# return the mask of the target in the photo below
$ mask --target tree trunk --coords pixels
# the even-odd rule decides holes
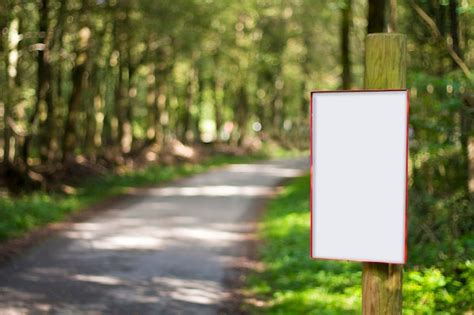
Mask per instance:
[[[196,78],[196,71],[193,65],[189,72],[189,77],[188,82],[186,88],[186,92],[184,108],[182,123],[183,129],[182,133],[181,138],[184,142],[189,143],[194,140],[193,125],[193,119],[191,111],[194,100],[195,95],[194,82]]]
[[[130,152],[133,140],[132,137],[132,128],[130,118],[132,115],[131,105],[132,107],[132,101],[130,96],[132,87],[132,82],[131,82],[134,71],[131,65],[131,58],[130,50],[128,46],[130,35],[128,32],[129,20],[129,15],[128,8],[124,11],[119,11],[115,18],[116,20],[114,25],[115,31],[115,50],[119,53],[118,66],[118,83],[115,95],[115,101],[117,121],[117,131],[119,150],[122,155]]]
[[[117,137],[116,142],[118,146],[120,153],[123,153],[123,148],[125,144],[125,130],[124,126],[126,122],[126,89],[125,82],[126,78],[124,78],[125,74],[125,69],[122,63],[126,63],[122,59],[122,57],[120,57],[118,73],[118,80],[116,89],[115,94],[115,112],[117,120],[116,133]]]
[[[385,14],[386,0],[368,0],[368,19],[367,34],[385,32]]]
[[[466,184],[468,197],[474,198],[474,117],[474,94],[467,94],[463,99],[464,103],[461,109],[461,145],[463,154],[466,161]]]
[[[132,149],[135,141],[135,137],[133,133],[133,129],[134,111],[135,101],[137,93],[137,89],[134,78],[136,73],[136,66],[132,62],[132,54],[130,50],[132,44],[130,41],[130,35],[129,40],[127,44],[128,47],[127,52],[127,70],[128,74],[127,99],[125,114],[126,114],[126,119],[123,126],[123,131],[124,135],[122,143],[122,153],[129,153]]]
[[[84,88],[86,71],[88,64],[89,55],[88,51],[91,34],[91,30],[87,27],[83,27],[79,32],[79,43],[76,55],[75,65],[72,71],[72,92],[68,104],[68,110],[64,129],[63,148],[63,163],[73,158],[75,149],[78,145],[77,140],[77,126],[79,118],[81,103],[83,88]]]
[[[213,80],[215,80],[214,85],[214,117],[215,121],[216,141],[219,142],[220,140],[220,133],[222,128],[223,122],[222,111],[224,103],[223,104],[224,85],[224,81],[217,77]]]
[[[202,106],[204,102],[204,98],[205,88],[207,83],[204,77],[202,62],[197,74],[197,98],[196,105],[197,109],[195,113],[193,128],[193,132],[195,136],[195,141],[201,144],[201,127],[200,125],[203,112],[202,111]]]
[[[49,0],[41,0],[39,30],[43,36],[39,42],[43,45],[43,49],[38,51],[37,60],[38,69],[37,70],[37,84],[36,93],[37,97],[32,114],[29,119],[28,124],[28,134],[25,138],[22,150],[22,158],[26,166],[28,160],[31,141],[33,137],[32,133],[42,107],[46,109],[47,115],[47,119],[51,119],[54,114],[53,105],[52,82],[52,69],[50,61],[50,45],[53,33],[52,32],[48,25]],[[47,160],[48,154],[48,141],[51,137],[49,133],[55,129],[46,129],[45,126],[41,126],[42,133],[40,138],[40,156],[43,161]],[[43,125],[49,126],[49,123]]]
[[[11,118],[11,100],[10,93],[13,92],[9,89],[2,89],[3,99],[3,144],[3,162],[6,166],[10,164],[10,139],[12,135],[11,126],[10,128],[9,121]],[[5,81],[8,87],[10,86],[10,79],[8,73],[8,55],[9,57],[8,40],[6,46],[7,48],[4,53],[5,77]]]
[[[162,118],[164,113],[166,109],[166,103],[167,99],[166,92],[166,74],[168,73],[168,69],[164,69],[166,70],[157,71],[156,75],[155,88],[155,92],[154,119],[155,140],[161,145],[164,140],[164,128],[162,122]],[[168,121],[165,122],[168,124]]]
[[[471,200],[473,200],[474,198],[474,136],[470,136],[468,139],[468,151],[467,149],[468,157],[467,155],[468,161],[468,189],[470,196]]]
[[[390,0],[390,4],[389,2],[390,8],[388,26],[388,31],[391,32],[397,32],[398,27],[397,24],[397,0]]]
[[[272,112],[273,117],[272,122],[272,132],[278,139],[281,135],[282,131],[281,129],[283,124],[283,101],[282,96],[280,92],[277,92],[277,94],[272,102]]]
[[[98,126],[97,122],[102,106],[101,96],[100,94],[102,72],[98,65],[94,64],[86,84],[84,96],[86,100],[85,104],[87,104],[85,111],[86,116],[85,127],[85,133],[83,141],[83,151],[86,157],[91,160],[95,160],[97,154],[96,150],[95,139],[96,131]],[[94,53],[98,53],[96,49]]]
[[[246,136],[246,131],[248,119],[248,112],[249,108],[247,92],[244,85],[241,85],[237,95],[236,104],[236,108],[235,112],[239,135],[237,142],[238,145],[241,146]]]
[[[213,56],[213,64],[214,70],[211,77],[211,87],[213,90],[213,94],[214,98],[213,102],[214,110],[215,133],[216,139],[215,137],[216,142],[220,142],[221,138],[220,137],[222,129],[223,123],[223,115],[224,97],[224,90],[225,82],[221,75],[220,67],[221,63],[220,59],[220,55],[216,53]]]
[[[148,73],[146,78],[147,86],[146,106],[147,110],[146,127],[147,125],[146,138],[146,142],[149,143],[156,141],[157,132],[155,126],[156,117],[155,108],[155,101],[156,97],[155,86],[156,77],[155,74],[155,66],[152,62],[148,67]]]
[[[99,135],[101,144],[100,154],[101,154],[107,157],[109,152],[114,152],[117,147],[116,143],[117,135],[117,130],[114,126],[113,121],[116,121],[115,110],[115,94],[112,98],[107,98],[105,92],[104,99],[104,115],[102,125],[102,134]],[[104,87],[106,93],[109,89],[115,93],[116,84],[115,79],[115,74],[114,70],[111,66],[107,66],[105,71],[104,78],[105,78]],[[107,104],[111,101],[113,105]]]
[[[95,122],[95,127],[93,137],[93,142],[94,152],[98,151],[102,144],[102,135],[104,127],[104,119],[105,115],[104,110],[105,104],[104,95],[106,90],[104,82],[98,82],[97,85],[96,91],[93,102],[94,103],[95,113],[96,113],[94,118]]]
[[[5,46],[6,47],[5,56],[6,75],[5,79],[7,88],[5,92],[4,111],[4,163],[8,166],[15,158],[15,143],[16,139],[13,132],[12,125],[16,123],[13,118],[13,105],[15,101],[17,66],[18,59],[19,25],[19,19],[15,16],[16,10],[12,9],[12,16],[8,23],[8,29],[7,38]]]
[[[447,10],[447,6],[439,4],[437,5],[436,20],[436,24],[438,27],[440,34],[444,37],[446,34],[446,22]]]
[[[459,57],[462,60],[464,60],[462,52],[460,48],[459,41],[459,32],[458,27],[459,29],[458,20],[458,14],[457,10],[458,6],[457,4],[457,0],[450,0],[449,3],[450,26],[450,32],[452,40],[452,47],[454,51]],[[453,69],[457,69],[457,64],[453,61]]]
[[[61,141],[60,137],[64,127],[63,121],[61,120],[59,115],[65,103],[62,83],[63,81],[63,64],[64,58],[60,57],[52,69],[52,81],[53,103],[44,122],[44,129],[47,129],[46,135],[43,139],[44,143],[39,145],[42,147],[47,148],[47,158],[49,161],[61,159]],[[64,37],[65,21],[67,14],[66,2],[60,2],[61,4],[58,14],[57,23],[54,30],[54,34],[50,49],[54,47],[60,48],[64,46]]]
[[[347,90],[351,88],[351,72],[350,49],[350,27],[352,19],[352,0],[346,0],[342,9],[342,14],[341,37],[341,53],[342,75],[342,89]]]

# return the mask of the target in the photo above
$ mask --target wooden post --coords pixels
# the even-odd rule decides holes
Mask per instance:
[[[367,35],[366,44],[365,71],[365,79],[364,81],[365,89],[400,89],[406,87],[406,36],[401,34],[389,33],[376,33]],[[398,315],[402,313],[402,283],[403,265],[390,264],[384,263],[363,263],[362,286],[362,306],[364,315]]]

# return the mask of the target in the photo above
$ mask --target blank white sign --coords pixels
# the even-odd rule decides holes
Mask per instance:
[[[312,92],[312,121],[311,224],[311,256],[315,258],[394,263],[401,264],[406,263],[407,154],[408,93],[405,89],[394,91]]]

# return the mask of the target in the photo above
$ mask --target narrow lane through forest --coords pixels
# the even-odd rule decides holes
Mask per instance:
[[[162,187],[139,190],[87,221],[74,224],[70,227],[22,254],[0,268],[0,314],[216,314],[232,295],[225,281],[232,269],[245,262],[247,241],[255,232],[254,222],[262,203],[274,193],[277,185],[284,179],[297,176],[309,168],[309,158],[299,158],[229,166],[170,183]]]

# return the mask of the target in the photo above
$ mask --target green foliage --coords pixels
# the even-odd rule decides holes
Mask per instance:
[[[361,265],[357,263],[315,260],[309,259],[309,175],[293,181],[269,206],[268,211],[261,226],[261,235],[264,241],[260,253],[265,267],[264,271],[251,274],[247,280],[247,294],[254,296],[263,303],[246,304],[246,308],[253,314],[360,314],[361,304]],[[412,248],[410,243],[410,258],[420,263],[410,264],[404,274],[403,294],[404,298],[404,314],[457,314],[474,310],[474,262],[470,260],[451,261],[455,268],[447,268],[433,260],[422,260],[426,255],[423,248]],[[471,245],[474,239],[470,237]]]
[[[471,85],[457,71],[443,77],[433,76],[422,73],[412,73],[409,78],[411,89],[411,105],[410,124],[412,132],[410,143],[410,160],[411,164],[409,237],[412,251],[417,254],[409,256],[409,261],[414,264],[442,264],[448,268],[454,269],[459,261],[470,259],[474,256],[474,206],[467,185],[469,179],[468,168],[467,139],[473,136],[474,129],[466,129],[460,121],[464,121],[470,113],[466,111],[461,94]]]
[[[424,267],[406,272],[403,286],[404,300],[404,314],[458,314],[473,310],[474,306],[474,264],[472,260],[457,264],[457,268],[453,271],[449,271],[439,267]]]
[[[264,311],[270,314],[359,314],[361,291],[359,285],[361,278],[361,272],[359,264],[340,262],[310,260],[309,255],[309,203],[308,199],[309,193],[308,176],[298,179],[288,186],[279,197],[271,202],[267,213],[261,226],[261,233],[264,240],[264,245],[261,249],[261,257],[266,267],[264,272],[251,275],[248,280],[248,288],[249,292],[265,302],[263,309],[255,308],[249,308],[252,312],[258,314]]]

